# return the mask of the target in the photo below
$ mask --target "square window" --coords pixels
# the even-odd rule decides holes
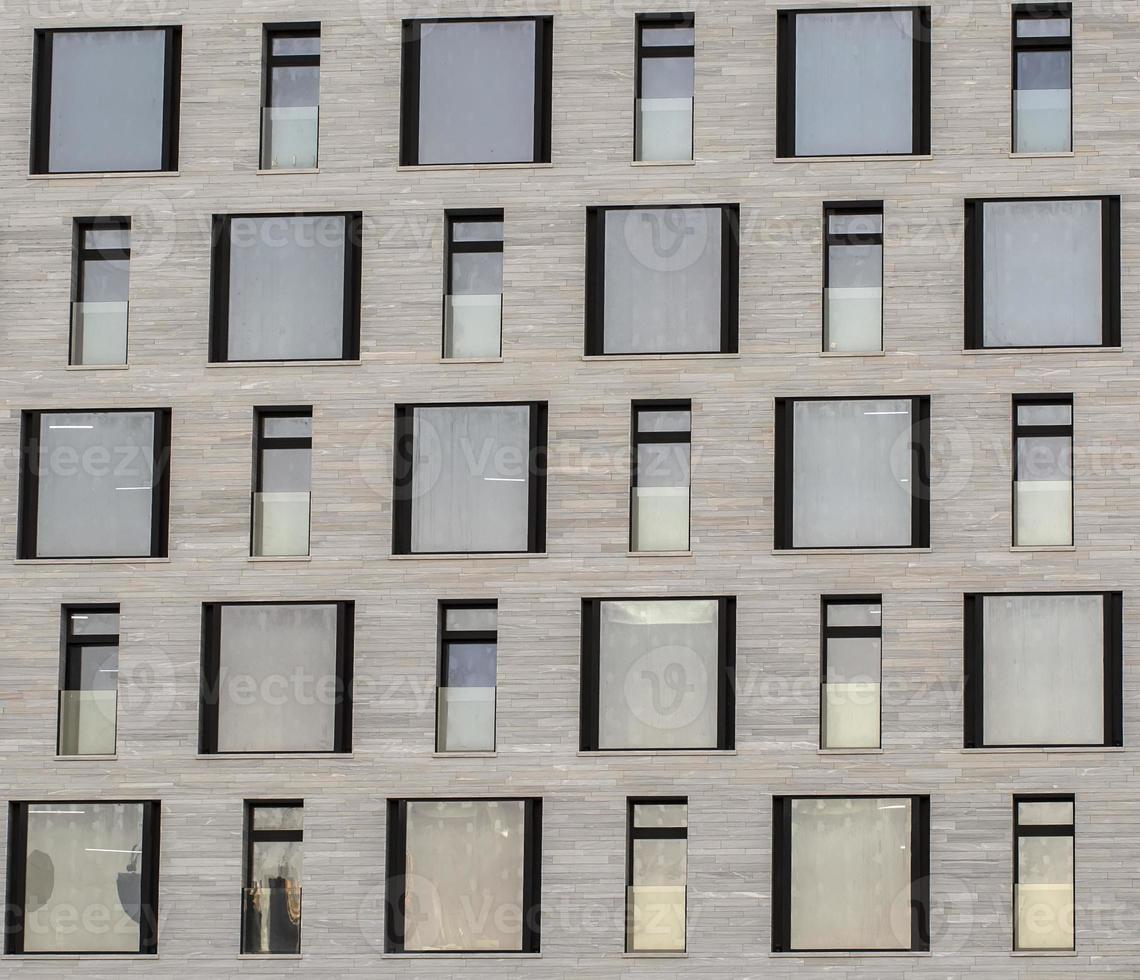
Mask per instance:
[[[437,752],[493,752],[496,747],[497,631],[497,602],[455,602],[440,603],[439,644],[439,673],[437,691]]]
[[[1013,397],[1013,434],[1015,445],[1013,457],[1013,545],[1018,546],[1071,546],[1074,539],[1073,512],[1073,396],[1044,396],[1024,395]]]
[[[1071,795],[1019,795],[1014,797],[1014,951],[1054,951],[1075,949],[1075,798]]]
[[[310,552],[311,477],[312,453],[312,408],[293,408],[255,409],[255,462],[251,520],[251,556],[307,556]]]
[[[687,161],[693,159],[693,120],[695,77],[695,19],[692,13],[674,14],[646,14],[637,16],[637,46],[634,160],[639,161]]]
[[[820,747],[824,749],[878,749],[881,745],[882,634],[882,597],[878,595],[860,596],[822,596],[821,638],[822,656],[820,705]]]
[[[266,26],[264,42],[261,147],[261,169],[314,169],[318,163],[318,129],[320,94],[320,24],[287,24]]]
[[[127,341],[131,238],[131,218],[76,219],[75,232],[69,363],[73,365],[125,365],[127,361]]]
[[[447,359],[498,358],[501,354],[504,231],[502,210],[488,211],[447,211],[445,218],[447,237],[446,277],[444,301],[443,355]]]
[[[684,952],[686,948],[687,849],[688,828],[687,798],[630,798],[628,802],[626,952]]]
[[[827,352],[875,352],[883,350],[883,276],[884,226],[882,202],[843,202],[824,205],[824,325],[823,350]]]
[[[93,606],[65,606],[63,610],[64,643],[60,680],[57,753],[62,756],[113,755],[116,749],[118,670],[119,660],[119,605],[97,605]]]
[[[690,547],[691,423],[691,401],[674,402],[634,401],[632,408],[631,511],[630,530],[630,550],[636,552],[688,551]]]
[[[247,955],[285,954],[298,956],[301,952],[301,930],[304,810],[301,800],[280,801],[247,801],[245,805],[244,876],[241,933],[241,951]]]

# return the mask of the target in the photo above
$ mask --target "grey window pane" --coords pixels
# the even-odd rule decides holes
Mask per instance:
[[[1070,801],[1041,801],[1037,802],[1018,802],[1018,823],[1024,826],[1041,825],[1072,825],[1074,821],[1074,803]]]
[[[1072,884],[1074,872],[1074,839],[1070,836],[1036,836],[1020,838],[1019,843],[1019,884]]]
[[[84,230],[84,247],[90,249],[130,249],[130,228],[89,228]]]
[[[272,54],[277,55],[320,55],[320,36],[287,36],[277,35],[272,37]]]
[[[270,89],[270,105],[274,107],[310,107],[319,105],[319,93],[320,71],[318,67],[286,67],[273,67]]]
[[[606,353],[651,353],[716,352],[721,350],[721,208],[639,208],[613,210],[605,212],[604,301],[604,347]]]
[[[469,687],[492,688],[496,686],[496,643],[476,643],[450,642],[447,648],[447,671],[445,687]]]
[[[876,627],[881,627],[881,606],[877,604],[849,603],[830,603],[826,606],[827,616],[826,625],[836,627],[861,627],[865,626]]]
[[[881,639],[866,637],[831,637],[827,641],[826,683],[879,682],[881,675]]]
[[[104,613],[88,612],[78,613],[70,614],[70,620],[72,633],[77,636],[99,634],[117,634],[119,627],[119,614],[110,612]]]
[[[470,241],[503,241],[503,221],[454,221],[451,230],[452,240],[457,242]]]
[[[795,147],[797,155],[839,155],[909,153],[913,151],[913,14],[909,11],[864,11],[833,13],[799,13],[796,17],[795,106]]]
[[[653,57],[642,60],[641,81],[641,97],[646,99],[667,98],[679,98],[688,99],[693,97],[695,84],[694,77],[694,61],[692,57],[675,58]]]
[[[330,751],[334,748],[335,706],[339,696],[336,658],[337,608],[334,604],[257,604],[222,606],[218,690],[218,751],[227,752]]]
[[[37,557],[134,557],[150,555],[153,481],[154,414],[149,412],[99,412],[91,413],[46,413],[41,416],[36,549]]]
[[[649,828],[664,827],[683,828],[687,827],[687,804],[636,803],[633,808],[634,828]]]
[[[128,30],[122,31],[62,32],[51,36],[52,51],[49,171],[54,173],[94,171],[148,171],[162,168],[166,31],[160,30]]]
[[[639,432],[689,432],[691,425],[691,411],[643,411],[637,412],[637,427]]]
[[[1070,425],[1072,421],[1072,406],[1065,404],[1049,404],[1022,404],[1017,406],[1017,420],[1019,425]]]
[[[690,483],[690,445],[686,443],[664,444],[640,444],[637,448],[637,487],[688,487]]]
[[[82,646],[72,650],[71,657],[78,657],[79,679],[78,690],[89,691],[102,691],[115,690],[117,686],[118,670],[118,646],[98,645],[100,646]]]
[[[119,260],[87,259],[82,261],[80,272],[82,279],[82,299],[83,303],[102,302],[127,302],[129,298],[129,260]]]
[[[1102,341],[1102,308],[1101,201],[1082,200],[988,202],[984,206],[984,342],[986,346],[1059,346],[1100,345]]]
[[[1072,440],[1068,437],[1050,437],[1024,436],[1017,439],[1018,459],[1017,482],[1070,480],[1072,473]]]
[[[858,235],[883,234],[883,215],[879,213],[864,213],[842,212],[829,215],[828,220],[828,230],[830,234]]]
[[[882,286],[883,274],[882,246],[878,245],[829,246],[829,288],[874,288]]]
[[[458,252],[451,255],[452,274],[451,295],[490,295],[501,294],[503,290],[503,253],[493,252]]]
[[[1071,29],[1069,18],[1018,18],[1017,23],[1017,37],[1068,37]]]
[[[264,448],[262,451],[261,492],[309,492],[311,488],[311,450],[307,448],[303,449],[288,449]]]
[[[446,610],[445,629],[449,630],[497,630],[497,607],[451,607]]]
[[[305,416],[265,415],[263,419],[263,433],[266,438],[311,438],[312,432],[312,416]]]
[[[793,497],[793,546],[798,547],[841,547],[910,546],[912,540],[911,517],[912,499],[911,402],[907,400],[828,400],[794,402]]]
[[[253,829],[258,830],[292,830],[303,831],[303,807],[298,806],[280,807],[262,806],[253,806]]]
[[[344,288],[346,269],[345,217],[341,215],[305,216],[234,217],[230,224],[229,358],[233,360],[322,359],[343,357]]]
[[[534,125],[535,23],[527,20],[513,21],[482,20],[450,23],[424,23],[420,25],[419,160],[420,164],[526,162],[534,160]]]
[[[643,27],[641,34],[642,47],[679,46],[693,45],[695,40],[695,28],[673,27]]]
[[[447,552],[516,552],[528,549],[529,501],[530,406],[522,405],[455,406],[415,408],[413,426],[412,525],[411,548],[414,553]]]
[[[1022,90],[1048,90],[1069,89],[1071,84],[1071,54],[1067,51],[1035,51],[1031,52],[1018,52],[1018,80],[1017,89]]]

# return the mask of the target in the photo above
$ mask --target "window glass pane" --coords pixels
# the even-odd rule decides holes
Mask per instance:
[[[452,295],[492,295],[501,294],[503,290],[503,280],[502,276],[503,260],[502,252],[458,252],[451,255],[451,291]]]
[[[602,601],[599,648],[599,748],[717,748],[719,604],[716,600]]]
[[[60,32],[52,35],[49,171],[54,173],[94,171],[151,171],[163,168],[164,88],[167,32],[162,30]]]
[[[452,240],[457,242],[470,241],[503,241],[503,221],[466,220],[462,221],[457,220],[452,223],[451,230]]]
[[[94,413],[46,413],[41,416],[36,549],[36,557],[134,557],[151,555],[154,419],[151,412],[98,412]]]
[[[658,26],[652,27],[644,26],[641,32],[641,42],[643,47],[668,46],[685,46],[694,44],[695,36],[695,30],[691,27],[670,27]]]
[[[827,669],[826,678],[829,683],[841,683],[860,681],[878,683],[881,671],[881,639],[869,637],[832,637],[827,640]]]
[[[1070,836],[1060,837],[1022,837],[1018,843],[1017,926],[1017,949],[1072,949],[1074,908],[1073,897],[1074,867],[1074,839]]]
[[[320,359],[343,357],[344,293],[346,252],[344,215],[300,216],[233,217],[230,224],[230,275],[228,355],[231,360]]]
[[[419,164],[526,162],[534,160],[535,76],[535,23],[529,20],[507,21],[485,20],[477,21],[420,24]]]
[[[604,310],[605,353],[657,353],[716,352],[721,350],[722,243],[721,208],[638,208],[605,211]]]
[[[683,839],[634,839],[632,843],[632,883],[630,899],[630,950],[679,951],[685,949],[685,892],[687,865],[687,841]]]
[[[985,742],[989,745],[1051,745],[1104,744],[1104,617],[1102,595],[1011,595],[984,597],[983,616],[984,639],[983,674]]]
[[[480,643],[450,642],[447,647],[447,664],[446,687],[479,687],[490,688],[496,686],[496,643]]]
[[[882,245],[864,245],[838,246],[834,245],[829,247],[829,288],[882,287]]]
[[[295,806],[278,807],[257,805],[252,808],[254,830],[280,830],[303,831],[303,807]]]
[[[883,217],[882,213],[841,212],[828,215],[828,228],[829,234],[838,235],[870,235],[883,233]]]
[[[143,804],[55,803],[29,804],[27,814],[26,884],[24,946],[29,953],[93,952],[137,953],[139,948],[142,886],[141,857],[143,846]]]
[[[638,410],[637,415],[637,427],[639,432],[689,432],[691,425],[691,411],[671,410],[654,411]]]
[[[880,743],[881,641],[877,638],[852,637],[832,637],[827,640],[826,671],[824,682],[822,747],[827,748],[877,748]]]
[[[853,603],[839,603],[831,602],[826,605],[827,617],[827,625],[834,627],[881,627],[881,605],[877,604]]]
[[[319,105],[319,91],[320,71],[319,67],[273,67],[271,71],[270,96],[270,105],[274,107],[311,107]]]
[[[129,260],[86,259],[81,262],[80,274],[82,278],[81,290],[82,302],[87,303],[111,302],[118,303],[128,302],[129,278]]]
[[[907,799],[828,799],[793,799],[791,823],[791,946],[798,950],[878,950],[911,948],[911,801]]]
[[[690,57],[671,58],[661,57],[643,58],[641,69],[641,97],[645,99],[692,99],[694,92],[694,59]]]
[[[221,618],[218,691],[218,751],[227,752],[331,751],[334,747],[335,709],[340,694],[337,667],[337,606],[330,604],[222,605]]]
[[[1018,404],[1017,409],[1017,420],[1019,425],[1072,425],[1072,406],[1068,404],[1059,404],[1039,403],[1037,404]]]
[[[493,751],[495,747],[496,664],[496,643],[448,642],[445,654],[446,673],[439,691],[438,730],[438,751]]]
[[[69,645],[65,652],[64,681],[60,694],[58,751],[62,755],[101,755],[114,753],[116,744],[118,653],[118,645],[77,646]]]
[[[1101,201],[1068,200],[1034,201],[987,202],[984,206],[984,342],[986,346],[1045,346],[1100,345],[1102,341],[1102,308]]]
[[[72,661],[77,668],[74,673],[78,680],[80,690],[113,690],[117,687],[118,664],[118,646],[106,645],[74,647],[71,651]]]
[[[1074,803],[1070,801],[1045,801],[1041,802],[1018,802],[1018,823],[1023,826],[1042,825],[1072,825],[1074,820]]]
[[[911,546],[912,413],[910,400],[831,400],[794,402],[793,545],[797,547],[840,547]]]
[[[303,843],[295,841],[254,841],[252,851],[253,859],[249,884],[253,886],[259,886],[269,892],[265,897],[271,903],[273,891],[290,885],[299,889],[301,881],[303,852]]]
[[[1071,56],[1069,51],[1032,51],[1018,53],[1018,82],[1017,86],[1019,90],[1069,90],[1071,80]]]
[[[84,230],[84,247],[88,249],[130,249],[130,228],[89,228]]]
[[[1021,546],[1072,545],[1072,442],[1070,437],[1023,437],[1017,439],[1017,460],[1015,545]]]
[[[307,448],[289,449],[263,448],[261,463],[261,482],[260,491],[272,493],[283,492],[309,492],[311,488],[311,450]]]
[[[412,483],[412,552],[524,552],[528,546],[530,407],[524,404],[450,407],[421,407],[414,410],[413,432],[414,452]]]
[[[117,635],[119,627],[119,614],[115,612],[78,611],[70,614],[69,618],[72,633],[77,636],[86,635]]]
[[[320,55],[320,35],[300,36],[293,36],[273,35],[272,40],[272,54],[277,55]]]
[[[687,828],[687,804],[649,803],[639,803],[633,805],[634,823],[634,828],[656,828],[660,827]]]
[[[445,628],[450,631],[475,630],[484,631],[497,629],[497,607],[448,607],[446,611]]]
[[[1070,18],[1017,18],[1017,37],[1068,37],[1070,33]]]
[[[279,438],[287,438],[310,439],[312,432],[312,416],[304,416],[262,415],[263,436],[270,439]]]
[[[522,951],[525,804],[522,800],[489,801],[416,801],[407,803],[404,949],[408,951]]]
[[[868,11],[796,14],[795,101],[795,138],[797,155],[835,155],[909,153],[913,151],[912,83],[914,13],[907,11]]]

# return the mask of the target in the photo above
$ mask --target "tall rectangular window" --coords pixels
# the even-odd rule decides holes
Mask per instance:
[[[965,323],[967,349],[1097,346],[1120,346],[1120,197],[1070,197],[966,201]]]
[[[931,15],[929,6],[895,6],[860,9],[778,12],[777,127],[778,157],[893,155],[917,155],[930,153],[930,71]]]
[[[589,207],[587,215],[586,355],[645,355],[737,352],[738,328],[738,241],[739,213],[737,205]]]
[[[305,556],[309,554],[310,542],[312,433],[312,408],[276,408],[255,410],[255,463],[252,511],[251,556]]]
[[[119,606],[105,604],[90,606],[65,606],[63,611],[64,645],[61,667],[58,718],[58,737],[57,750],[60,755],[114,755],[116,747],[119,634]]]
[[[350,602],[239,602],[205,604],[203,608],[202,664],[200,706],[199,751],[204,754],[225,753],[351,752],[351,724],[354,603]]]
[[[882,350],[884,221],[882,202],[825,203],[824,318],[823,350],[827,352],[876,352]]]
[[[309,169],[317,167],[320,81],[320,24],[290,24],[266,27],[264,41],[263,98],[261,138],[261,169]]]
[[[1050,951],[1075,949],[1074,911],[1075,905],[1075,798],[1071,795],[1033,795],[1014,796],[1014,927],[1013,946],[1015,951]]]
[[[167,553],[167,518],[169,487],[170,410],[129,409],[123,410],[32,411],[23,413],[22,434],[23,470],[18,551],[20,559],[65,558],[165,557]]]
[[[1070,546],[1073,542],[1073,398],[1069,396],[1014,396],[1013,401],[1015,451],[1013,455],[1013,542],[1015,546]]]
[[[631,493],[630,550],[636,552],[657,552],[688,551],[690,547],[691,425],[691,401],[671,402],[633,402]]]
[[[626,952],[684,952],[686,947],[687,827],[687,798],[631,798],[628,802]]]
[[[695,76],[695,19],[692,13],[646,14],[637,16],[637,50],[635,116],[635,161],[687,161],[693,159],[693,123]]]
[[[692,750],[731,750],[735,744],[735,598],[659,598],[583,599],[582,632],[580,746],[583,751]]]
[[[773,845],[773,952],[858,952],[925,951],[929,949],[929,796],[842,797],[775,797]]]
[[[150,28],[87,28],[40,30],[35,34],[31,168],[32,174],[172,171],[177,169],[180,89],[181,27]]]
[[[776,399],[776,548],[921,548],[929,546],[929,397],[861,397]]]
[[[1068,152],[1072,150],[1072,45],[1071,24],[1072,4],[1067,3],[1014,3],[1013,8],[1012,70],[1013,74],[1013,150],[1018,153],[1041,153]]]
[[[545,549],[546,461],[546,402],[396,406],[393,548],[395,554],[536,553]]]
[[[1122,744],[1122,593],[1041,593],[966,594],[965,599],[965,747],[970,748],[1118,746]]]
[[[553,19],[549,17],[505,17],[501,18],[408,20],[403,21],[400,165],[488,164],[549,162],[551,157],[551,95]]]
[[[39,802],[12,802],[9,807],[9,834],[5,952],[9,954],[157,954],[160,803],[53,800]]]
[[[390,953],[538,953],[540,940],[541,844],[541,799],[493,799],[388,800],[387,891],[385,923],[386,951]]]
[[[103,218],[99,219],[80,219],[75,222],[75,233],[69,364],[74,365],[125,365],[127,361],[127,342],[131,239],[131,218]]]
[[[443,354],[444,358],[498,358],[501,354],[504,228],[502,210],[488,211],[448,211],[445,217],[447,236],[446,276],[444,303]]]
[[[496,746],[497,602],[460,602],[450,601],[439,604],[439,671],[437,693],[437,727],[436,748],[437,752],[494,751]]]
[[[882,605],[881,595],[858,596],[822,596],[822,650],[820,708],[820,746],[824,749],[872,749],[881,747]]]
[[[354,360],[359,356],[359,335],[362,215],[358,212],[335,213],[215,215],[212,262],[210,359],[214,362],[237,361]]]
[[[243,954],[299,954],[301,950],[303,827],[303,802],[298,800],[283,801],[247,801],[245,805],[245,823],[244,884],[242,896],[241,948]]]

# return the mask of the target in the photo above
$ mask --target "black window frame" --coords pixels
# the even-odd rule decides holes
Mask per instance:
[[[827,353],[829,333],[827,292],[830,287],[831,267],[831,248],[837,246],[878,246],[880,250],[880,351],[885,350],[884,332],[885,292],[885,214],[883,201],[860,200],[856,201],[825,201],[823,205],[823,278],[822,295],[823,329],[821,335],[822,352]],[[870,232],[860,232],[849,234],[833,233],[830,228],[830,219],[834,216],[853,216],[879,216],[881,229],[878,233]]]
[[[75,305],[84,302],[85,263],[89,261],[127,261],[129,282],[129,265],[131,258],[131,247],[110,249],[86,246],[85,241],[87,231],[118,230],[131,234],[132,222],[131,217],[80,217],[73,220],[73,251],[70,323],[68,346],[69,350],[68,361],[69,366],[83,366],[76,358],[75,341]],[[125,354],[129,354],[129,304],[128,300],[127,334],[124,340]]]
[[[1069,121],[1070,149],[1073,144],[1073,129],[1074,115],[1072,103],[1073,83],[1072,73],[1073,65],[1072,2],[1031,2],[1013,4],[1011,15],[1011,153],[1022,155],[1017,150],[1017,118],[1016,95],[1019,79],[1018,54],[1037,51],[1058,52],[1068,52],[1070,56],[1069,71],[1070,110]],[[1054,20],[1069,20],[1069,34],[1062,36],[1022,37],[1018,35],[1019,21]],[[1030,151],[1024,155],[1033,156],[1034,152]]]
[[[634,886],[634,841],[640,839],[686,840],[686,856],[688,851],[688,809],[689,801],[687,796],[632,796],[627,798],[626,871],[626,883],[627,895]],[[636,827],[635,822],[635,807],[641,805],[682,806],[686,808],[685,827]],[[630,903],[628,898],[625,904],[625,952],[630,955],[660,955],[652,950],[639,950],[631,947],[631,932]],[[685,948],[682,952],[687,952],[688,900],[688,865],[686,857],[685,892]]]
[[[883,640],[882,611],[883,599],[882,594],[825,594],[820,596],[820,644],[819,729],[819,748],[823,751],[854,752],[870,752],[882,749],[882,645]],[[828,746],[824,744],[824,731],[829,639],[870,638],[878,639],[880,644],[880,686],[878,703],[879,715],[879,746],[868,748],[850,748],[842,746]],[[828,608],[845,605],[877,605],[880,609],[879,625],[875,627],[869,626],[831,626],[828,622]]]
[[[1014,794],[1012,812],[1012,874],[1013,892],[1012,925],[1012,952],[1026,954],[1057,951],[1054,947],[1043,949],[1039,947],[1018,947],[1018,935],[1017,891],[1019,886],[1020,842],[1025,837],[1072,837],[1074,850],[1073,887],[1074,899],[1076,892],[1076,839],[1075,830],[1077,815],[1075,794],[1051,793],[1030,793],[1026,794]],[[1023,803],[1069,803],[1074,810],[1071,824],[1021,824],[1019,817],[1019,805]],[[1073,946],[1067,950],[1076,951],[1076,925],[1077,909],[1074,901]]]
[[[1035,748],[1048,749],[1080,747],[1089,748],[1109,748],[1123,746],[1123,700],[1122,691],[1123,669],[1122,593],[1118,591],[1042,590],[1036,591],[978,592],[963,594],[964,616],[964,747],[968,749],[1013,749],[1029,751]],[[1100,596],[1103,600],[1104,626],[1104,742],[1093,745],[1073,746],[1067,743],[1010,746],[986,742],[984,731],[984,627],[983,603],[986,598],[1048,596]]]
[[[808,794],[778,795],[773,797],[772,872],[772,951],[776,953],[856,953],[879,954],[894,952],[930,952],[930,795],[890,793],[859,793],[855,794]],[[894,799],[909,800],[911,804],[911,946],[894,951],[880,950],[797,950],[791,946],[791,885],[792,801],[817,799],[855,800],[860,799]]]
[[[39,429],[42,416],[73,414],[114,414],[141,413],[154,415],[154,430],[151,505],[151,549],[147,555],[126,556],[140,559],[151,558],[164,558],[168,557],[171,438],[171,408],[126,408],[95,408],[24,410],[21,416],[21,475],[19,491],[17,542],[17,555],[20,560],[51,561],[91,560],[100,561],[121,560],[122,556],[103,556],[79,555],[39,557],[36,553],[38,508],[39,460]]]
[[[214,214],[212,220],[212,235],[210,293],[209,363],[227,363],[247,365],[270,364],[342,363],[357,361],[360,355],[360,337],[363,215],[361,211],[302,210],[294,211],[250,212]],[[342,351],[340,357],[318,358],[289,358],[231,359],[228,354],[229,326],[231,228],[233,219],[280,219],[342,217],[345,224],[345,236],[342,329]]]
[[[117,957],[139,955],[158,955],[161,801],[153,799],[69,799],[10,801],[8,807],[8,843],[7,862],[8,870],[5,915],[5,955],[64,958],[78,956]],[[29,806],[91,805],[142,805],[142,846],[140,854],[140,894],[139,947],[136,954],[119,951],[25,951],[25,926],[24,903],[26,895],[27,819]]]
[[[401,30],[401,62],[399,148],[399,163],[400,167],[511,166],[551,163],[553,48],[553,16],[512,15],[478,17],[440,17],[403,20]],[[460,161],[442,164],[419,164],[420,69],[421,65],[420,35],[424,24],[481,22],[531,21],[535,24],[535,49],[533,151],[531,160],[518,162],[496,161]]]
[[[255,814],[258,809],[292,808],[304,810],[304,799],[246,799],[243,806],[243,870],[242,874],[243,888],[241,906],[239,945],[242,955],[275,956],[300,955],[303,924],[303,881],[301,885],[301,916],[297,928],[297,948],[292,954],[280,952],[265,952],[247,949],[246,911],[247,907],[245,892],[252,887],[251,880],[254,863],[254,844],[264,842],[304,843],[304,830],[259,830],[255,828]]]
[[[629,517],[629,551],[641,554],[663,553],[649,550],[639,550],[634,547],[635,513],[635,501],[639,475],[638,454],[639,447],[645,444],[692,445],[692,399],[654,400],[636,399],[631,402],[631,445]],[[644,413],[668,412],[689,412],[690,422],[688,430],[654,431],[641,432],[639,428],[639,415]],[[692,535],[692,461],[690,452],[689,469],[688,546],[685,550],[691,550]]]
[[[445,210],[444,291],[442,302],[441,356],[444,360],[453,361],[472,360],[448,355],[446,344],[447,300],[452,295],[453,283],[453,255],[461,253],[480,253],[497,254],[501,256],[501,267],[505,272],[505,221],[503,208],[461,208]],[[454,225],[463,223],[490,222],[504,225],[503,235],[498,240],[490,239],[456,241],[454,237]],[[502,309],[500,305],[499,356],[502,357]],[[505,296],[505,282],[504,292],[499,295]]]
[[[262,118],[259,130],[259,168],[270,169],[265,167],[266,133],[264,110],[271,107],[273,68],[301,68],[314,67],[321,71],[321,54],[274,54],[273,41],[280,38],[316,38],[321,41],[321,23],[316,21],[265,24],[263,30],[262,76],[261,95]],[[318,127],[317,152],[317,164],[319,168],[319,131]]]
[[[930,5],[903,5],[806,8],[782,9],[777,12],[777,158],[802,160],[823,159],[841,159],[845,157],[889,157],[908,158],[928,156],[931,152],[931,54],[932,22]],[[912,95],[912,149],[907,153],[821,154],[798,155],[795,150],[796,86],[796,18],[802,14],[854,13],[867,12],[908,12],[913,14]]]
[[[91,758],[87,753],[64,753],[62,740],[63,716],[62,704],[64,691],[82,690],[79,673],[79,653],[77,648],[92,646],[120,648],[121,626],[115,634],[75,634],[72,625],[72,617],[78,614],[98,615],[113,614],[121,617],[120,603],[64,603],[61,608],[61,653],[59,683],[59,699],[57,707],[57,724],[56,755],[71,758]],[[116,678],[116,744],[117,748],[118,686]]]
[[[966,198],[965,204],[965,350],[1085,350],[1089,345],[1052,345],[1040,344],[1009,346],[987,346],[984,341],[984,208],[985,204],[1032,202],[1099,201],[1101,205],[1102,325],[1102,341],[1099,347],[1114,348],[1121,345],[1121,199],[1119,195],[1044,195],[1032,196],[980,198]]]
[[[265,435],[265,423],[267,419],[288,418],[309,418],[311,424],[314,417],[312,406],[271,406],[273,407],[254,407],[253,467],[250,518],[250,557],[259,557],[254,549],[256,518],[255,503],[256,495],[262,493],[263,480],[264,454],[265,449],[308,449],[310,456],[310,468],[312,464],[313,437],[311,427],[309,437],[273,437]],[[312,481],[310,472],[309,536],[305,555],[311,554],[311,524],[312,512],[311,503]]]
[[[664,754],[685,753],[713,753],[731,751],[736,749],[736,597],[724,595],[667,595],[614,595],[583,598],[581,603],[579,742],[579,751],[617,755],[643,752],[647,750],[627,746],[603,749],[599,747],[600,617],[602,602],[716,601],[718,605],[717,699],[717,745],[713,747],[656,747],[647,751]]]
[[[643,40],[644,29],[657,30],[662,29],[695,30],[695,11],[673,13],[656,12],[636,14],[635,19],[635,115],[637,104],[642,98],[643,59],[664,57],[671,58],[687,58],[692,60],[695,73],[695,33],[693,43],[668,45],[644,45]],[[694,77],[693,108],[689,161],[695,159],[695,117],[696,89]],[[642,162],[637,153],[636,118],[635,121],[632,160]]]
[[[78,27],[37,29],[34,33],[32,79],[32,116],[29,169],[32,175],[50,174],[50,142],[53,39],[55,34],[144,31],[159,30],[165,32],[162,153],[162,166],[155,171],[61,171],[66,174],[135,173],[172,173],[178,170],[182,27],[177,25],[132,26],[117,25],[106,27]]]
[[[643,203],[631,205],[605,205],[587,206],[586,213],[585,356],[591,357],[651,358],[665,356],[691,357],[703,354],[735,354],[739,352],[739,267],[740,205],[735,203],[652,204]],[[714,209],[721,211],[721,324],[719,349],[706,351],[642,352],[607,352],[605,348],[605,264],[606,216],[609,212],[624,211]]]
[[[392,551],[394,555],[428,556],[436,554],[461,554],[476,557],[487,554],[540,554],[546,551],[548,429],[548,403],[544,401],[499,401],[467,402],[430,402],[400,403],[395,406],[395,427],[393,465]],[[509,552],[498,550],[487,552],[415,552],[411,551],[412,489],[415,455],[413,432],[414,410],[421,408],[463,408],[529,406],[530,431],[528,469],[528,546],[525,551]]]
[[[1075,496],[1076,492],[1075,473],[1075,409],[1073,394],[1014,394],[1012,398],[1011,422],[1012,426],[1011,479],[1011,540],[1014,547],[1025,547],[1017,542],[1017,491],[1019,464],[1019,441],[1021,437],[1060,437],[1069,439],[1070,455],[1070,466],[1069,479],[1072,504],[1070,516],[1070,538],[1066,548],[1075,544]],[[1024,406],[1050,406],[1067,407],[1070,412],[1070,421],[1067,425],[1055,424],[1025,424],[1018,422],[1019,409]]]
[[[926,549],[930,547],[930,464],[931,452],[930,429],[930,395],[888,395],[841,395],[777,397],[775,401],[775,446],[774,515],[775,549],[781,551],[817,552],[835,550],[849,551],[854,553],[904,549]],[[912,434],[912,469],[910,481],[911,507],[911,544],[905,545],[842,546],[824,545],[807,547],[794,545],[793,538],[794,434],[794,404],[798,402],[820,401],[831,402],[908,400],[911,404]]]
[[[448,686],[450,645],[454,643],[482,643],[495,645],[496,687],[496,699],[494,715],[493,747],[485,752],[497,752],[498,628],[497,623],[498,599],[449,600],[438,602],[436,707],[435,720],[435,753],[440,755],[471,754],[469,750],[449,750],[441,746],[439,738],[440,730],[439,722],[441,706],[440,690]],[[496,613],[496,628],[491,630],[449,629],[447,625],[447,612],[457,609],[494,609]]]
[[[223,757],[264,757],[268,755],[331,756],[352,753],[352,741],[355,601],[330,599],[282,600],[267,599],[263,600],[220,601],[204,602],[202,607],[200,687],[199,693],[198,754]],[[221,751],[218,747],[218,712],[220,691],[221,609],[226,606],[284,606],[334,605],[337,610],[336,660],[338,689],[334,713],[334,740],[332,749]]]
[[[406,951],[404,947],[405,936],[403,915],[407,844],[407,804],[417,802],[523,802],[524,806],[522,949],[517,951],[485,950],[448,951],[449,955],[501,958],[540,953],[541,923],[542,831],[542,801],[540,797],[516,796],[439,796],[388,798],[387,803],[387,818],[385,884],[384,953],[419,957],[439,956],[439,951]]]

